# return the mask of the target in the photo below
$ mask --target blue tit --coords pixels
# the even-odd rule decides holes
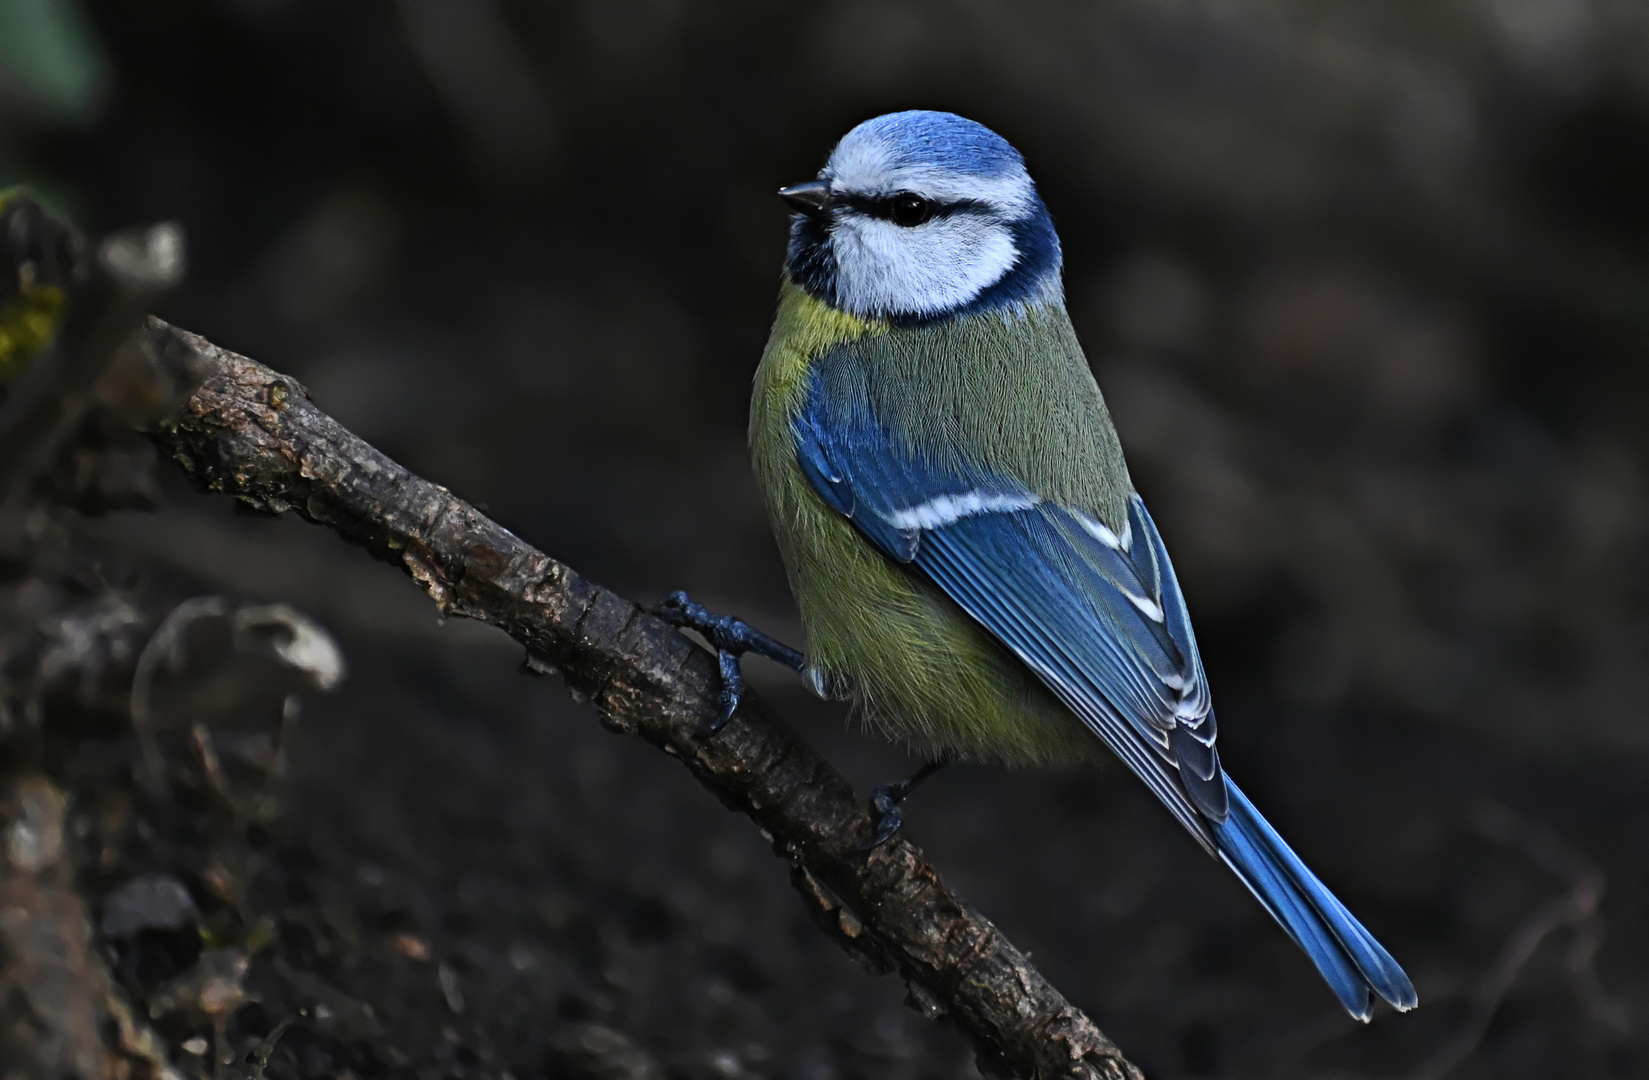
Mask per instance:
[[[1220,767],[1214,710],[1184,599],[1157,528],[1130,479],[1119,440],[1064,306],[1060,239],[1018,151],[991,130],[952,113],[910,110],[865,121],[841,139],[816,179],[779,192],[794,211],[778,312],[755,378],[749,431],[754,467],[807,635],[808,652],[788,657],[818,693],[851,699],[870,723],[934,761],[962,758],[1022,766],[1121,759],[1204,849],[1227,865],[1310,958],[1353,1018],[1369,1019],[1374,994],[1403,1011],[1418,1003],[1406,973],[1282,840]]]

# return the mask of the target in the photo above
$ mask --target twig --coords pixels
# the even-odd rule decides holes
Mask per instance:
[[[175,672],[184,662],[185,635],[191,626],[202,619],[227,617],[231,608],[228,600],[219,596],[202,596],[181,602],[162,620],[143,647],[135,664],[130,697],[130,717],[141,748],[142,757],[140,782],[149,793],[158,797],[166,793],[168,786],[163,758],[157,745],[152,712],[153,687],[157,671],[164,665]]]
[[[230,812],[238,818],[241,812],[211,738],[210,732],[205,724],[197,722],[190,726],[190,743],[202,766],[208,785]]]
[[[807,872],[797,876],[810,909],[829,908],[820,886],[840,902],[838,925],[855,930],[856,953],[883,957],[898,969],[923,1013],[949,1015],[974,1038],[988,1070],[1035,1078],[1084,1077],[1118,1080],[1142,1075],[1078,1008],[1069,1003],[992,924],[944,886],[918,850],[900,838],[866,853],[862,849],[876,828],[865,799],[814,751],[769,715],[753,693],[719,735],[703,740],[697,735],[718,710],[715,658],[662,621],[530,546],[446,490],[410,473],[321,413],[296,381],[152,318],[134,341],[154,359],[190,370],[201,381],[176,418],[162,425],[155,439],[199,484],[269,513],[293,510],[407,571],[445,614],[470,617],[501,628],[527,648],[530,668],[558,667],[572,692],[593,701],[608,728],[641,737],[680,759],[706,788],[762,826],[778,851]]]
[[[1475,1052],[1524,968],[1546,940],[1566,929],[1573,929],[1578,937],[1566,963],[1579,991],[1608,1024],[1617,1028],[1624,1022],[1617,1007],[1602,992],[1591,964],[1600,932],[1596,924],[1606,882],[1602,872],[1550,830],[1523,823],[1502,807],[1491,807],[1478,814],[1477,831],[1494,842],[1522,851],[1532,860],[1569,883],[1569,891],[1535,910],[1515,928],[1494,964],[1470,994],[1470,1012],[1460,1031],[1411,1074],[1410,1080],[1443,1080]]]

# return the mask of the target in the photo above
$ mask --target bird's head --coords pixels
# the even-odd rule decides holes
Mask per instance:
[[[1017,149],[982,125],[951,113],[915,110],[884,115],[859,124],[844,136],[815,180],[782,189],[779,194],[794,209],[787,266],[791,279],[819,299],[860,317],[916,324],[972,311],[1059,301],[1061,256],[1057,234]]]

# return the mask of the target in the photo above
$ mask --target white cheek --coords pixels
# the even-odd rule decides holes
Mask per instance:
[[[936,314],[969,302],[1005,275],[1020,255],[1006,226],[960,213],[909,229],[881,219],[852,216],[840,220],[833,231],[832,243],[837,265],[838,299],[842,306],[858,315],[905,314]]]

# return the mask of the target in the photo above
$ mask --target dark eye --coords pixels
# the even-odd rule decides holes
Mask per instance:
[[[920,225],[929,220],[933,215],[935,207],[931,201],[913,193],[905,192],[893,197],[890,208],[890,217],[893,222],[904,227],[912,227]]]

